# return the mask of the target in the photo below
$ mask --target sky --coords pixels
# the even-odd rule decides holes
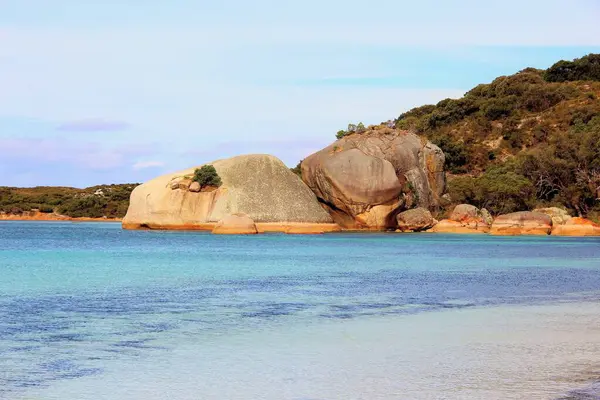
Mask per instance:
[[[528,67],[546,68],[561,59],[573,59],[600,50],[600,0],[459,1],[345,0],[220,0],[0,0],[0,186],[30,186],[53,185],[83,187],[105,183],[142,182],[161,174],[236,155],[254,153],[274,154],[290,166],[333,141],[336,132],[351,123],[376,124],[393,118],[413,107],[459,97],[474,86]]]

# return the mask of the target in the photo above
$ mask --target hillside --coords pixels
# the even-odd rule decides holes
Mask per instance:
[[[42,187],[26,188],[0,187],[0,212],[8,213],[17,215],[30,210],[37,209],[45,213],[53,212],[71,217],[82,217],[99,218],[103,217],[114,218],[121,218],[126,214],[129,203],[130,193],[138,184],[116,184],[112,185],[100,185],[82,189],[66,187]]]
[[[575,61],[560,61],[547,70],[528,68],[513,75],[499,77],[489,84],[478,85],[459,99],[445,99],[436,104],[418,107],[402,114],[392,122],[396,128],[410,130],[425,136],[443,150],[446,156],[446,167],[449,172],[449,190],[453,203],[469,203],[486,208],[496,214],[530,209],[544,205],[562,205],[581,216],[599,217],[600,208],[600,54],[591,54]],[[357,124],[337,133],[337,137],[365,132],[364,126]]]

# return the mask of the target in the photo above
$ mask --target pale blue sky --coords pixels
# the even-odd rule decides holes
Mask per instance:
[[[411,107],[459,96],[477,84],[530,66],[544,68],[561,59],[569,59],[600,51],[600,2],[596,0],[496,1],[375,1],[329,0],[280,1],[86,0],[0,0],[0,185],[65,185],[84,186],[101,183],[144,181],[158,174],[238,154],[261,152],[274,154],[292,166],[301,158],[331,142],[336,131],[351,122],[377,123],[392,118]]]

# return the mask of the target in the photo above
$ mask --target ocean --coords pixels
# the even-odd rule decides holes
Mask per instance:
[[[598,399],[596,381],[600,376],[600,238],[536,237],[497,237],[478,235],[367,233],[342,233],[322,235],[287,235],[223,236],[200,232],[124,231],[115,223],[5,222],[0,223],[0,399],[80,400],[225,399],[256,400],[417,399]]]

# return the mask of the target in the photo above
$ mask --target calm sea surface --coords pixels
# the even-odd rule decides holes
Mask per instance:
[[[415,370],[393,358],[390,342],[401,349],[401,332],[423,332],[414,351],[426,351],[434,369],[437,343],[448,343],[442,335],[425,340],[429,325],[464,318],[471,332],[491,326],[504,316],[519,318],[520,313],[501,310],[534,309],[544,324],[544,307],[597,303],[600,298],[600,238],[512,237],[424,234],[365,234],[225,236],[186,232],[122,231],[119,224],[0,222],[0,399],[74,399],[111,398],[117,400],[150,398],[295,399],[403,399],[402,390],[424,390],[414,380],[402,383],[402,376],[394,375],[394,394],[375,371]],[[368,394],[339,393],[359,379],[367,379]],[[314,371],[327,378],[330,390],[321,390],[309,378]],[[362,363],[344,357],[361,351],[381,357]],[[433,391],[421,398],[477,398]],[[243,381],[258,369],[271,372],[263,380]],[[337,367],[324,369],[319,359],[337,359]],[[462,383],[449,371],[445,378],[455,387]],[[131,386],[128,392],[119,392],[121,376]],[[228,393],[237,381],[245,392]],[[202,384],[206,393],[193,393]],[[351,337],[347,343],[340,343],[339,337]],[[474,372],[487,367],[472,365]],[[528,323],[525,315],[516,323]],[[425,353],[413,357],[424,361]],[[167,376],[169,382],[155,385]]]

